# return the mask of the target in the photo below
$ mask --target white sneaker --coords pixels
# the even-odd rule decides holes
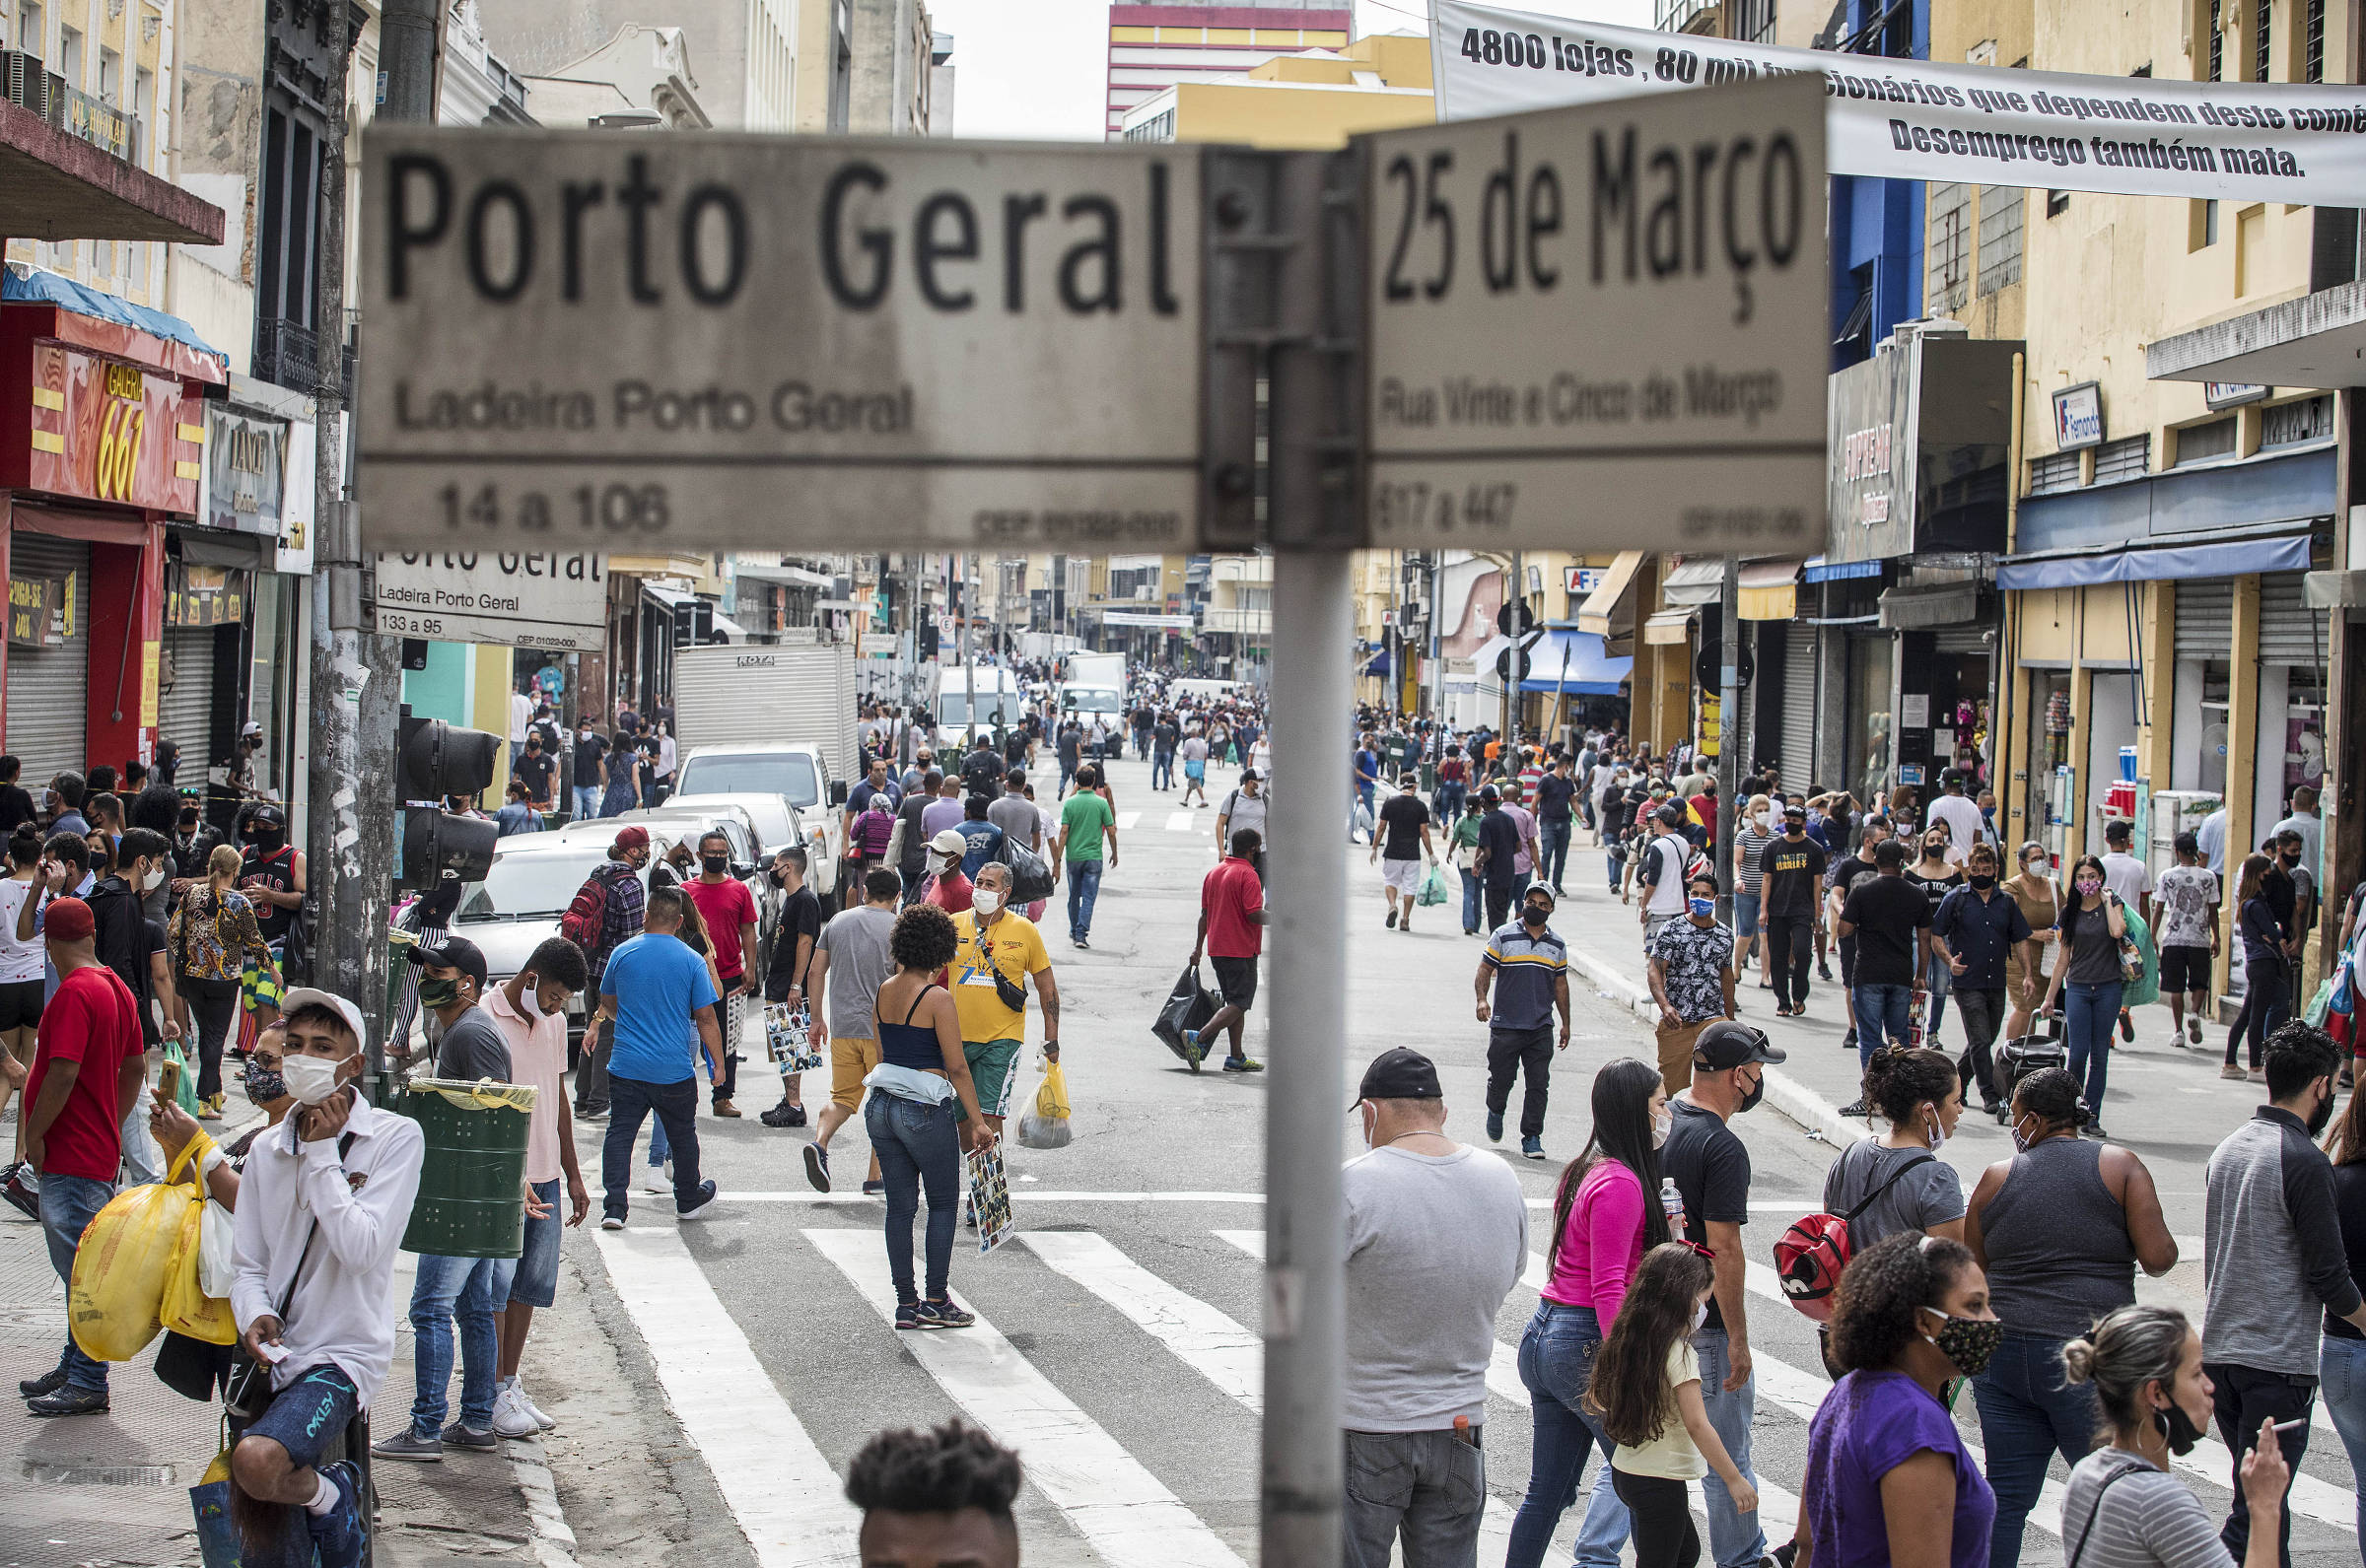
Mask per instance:
[[[539,1428],[545,1431],[554,1430],[557,1424],[554,1418],[542,1411],[523,1388],[521,1377],[511,1382],[511,1392],[520,1406],[533,1417]]]
[[[671,1183],[660,1166],[645,1166],[644,1173],[643,1189],[645,1193],[662,1193],[670,1190]]]
[[[2182,1051],[2187,1048],[2187,1042],[2184,1034],[2173,1028],[2168,1040],[2168,1045],[2173,1049]]]
[[[502,1438],[523,1438],[537,1435],[541,1429],[531,1412],[524,1407],[514,1383],[503,1387],[497,1398],[492,1421],[493,1431]]]

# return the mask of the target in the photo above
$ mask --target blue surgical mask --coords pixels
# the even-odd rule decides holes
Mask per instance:
[[[1709,919],[1713,917],[1714,909],[1714,900],[1705,898],[1692,898],[1688,904],[1689,914],[1698,919]]]

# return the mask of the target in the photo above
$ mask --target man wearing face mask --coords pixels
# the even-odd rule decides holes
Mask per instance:
[[[1966,885],[1947,894],[1933,919],[1930,942],[1935,968],[1949,972],[1966,1036],[1966,1050],[1960,1074],[1968,1088],[1976,1087],[1984,1113],[1994,1115],[2000,1107],[2002,1087],[1994,1070],[1991,1048],[2006,1011],[2005,969],[2006,956],[2033,933],[2015,899],[1999,891],[1995,848],[1983,842],[1973,845],[1966,861]]]
[[[583,949],[588,959],[588,994],[597,994],[606,963],[619,946],[642,933],[647,894],[641,877],[653,854],[648,829],[636,824],[618,830],[606,860],[592,870],[574,897],[560,921],[559,932]],[[610,1096],[606,1066],[608,1041],[598,1016],[587,1019],[575,1091],[575,1116],[580,1121],[598,1122],[608,1115]]]
[[[419,1186],[425,1139],[416,1122],[370,1106],[360,1092],[365,1023],[357,1005],[316,989],[288,990],[282,1079],[298,1106],[283,1125],[254,1139],[241,1180],[234,1219],[233,1310],[246,1354],[269,1365],[272,1401],[261,1415],[232,1437],[233,1485],[247,1498],[301,1513],[322,1568],[352,1568],[367,1559],[370,1519],[356,1467],[350,1460],[320,1466],[321,1453],[376,1399],[392,1360],[396,1329],[385,1308],[394,1261]]]
[[[144,829],[127,830],[120,841],[116,869],[94,884],[88,896],[96,924],[95,945],[102,962],[124,983],[134,998],[146,1047],[152,1049],[181,1037],[179,1000],[174,992],[170,967],[162,961],[165,947],[162,930],[146,918],[144,896],[162,886],[170,847],[161,835]],[[154,1004],[162,1002],[164,1021],[160,1030]],[[207,1107],[218,1117],[222,1108],[217,1102]]]
[[[990,1127],[1000,1137],[1025,1033],[1024,989],[1030,978],[1043,1015],[1043,1053],[1047,1062],[1059,1061],[1060,996],[1045,945],[1035,924],[1008,906],[1012,874],[1008,866],[993,861],[981,868],[969,911],[953,916],[957,946],[948,970],[967,1061],[982,1112]]]
[[[609,746],[589,715],[579,723],[574,742],[572,764],[573,789],[573,820],[581,822],[598,817],[602,786],[602,760]]]
[[[1731,1020],[1703,1026],[1693,1043],[1689,1087],[1668,1101],[1670,1128],[1660,1154],[1661,1173],[1675,1182],[1684,1202],[1685,1239],[1712,1250],[1713,1293],[1692,1340],[1699,1359],[1704,1408],[1736,1466],[1756,1485],[1750,1455],[1755,1397],[1745,1305],[1745,1261],[1740,1228],[1748,1219],[1751,1165],[1747,1147],[1728,1125],[1732,1117],[1755,1107],[1763,1097],[1765,1068],[1786,1058],[1761,1032]],[[1711,1559],[1717,1568],[1756,1568],[1768,1548],[1755,1512],[1738,1513],[1724,1482],[1712,1473],[1705,1481]]]
[[[1525,1092],[1520,1124],[1522,1154],[1537,1161],[1548,1158],[1540,1137],[1545,1125],[1553,1052],[1552,1018],[1557,1010],[1561,1022],[1557,1049],[1566,1050],[1570,1039],[1570,1008],[1566,943],[1548,925],[1557,902],[1548,883],[1535,882],[1522,895],[1520,920],[1497,928],[1490,938],[1475,975],[1476,1017],[1490,1026],[1486,1126],[1491,1142],[1500,1140],[1514,1075],[1525,1072]]]
[[[708,930],[726,1000],[721,1012],[724,1049],[723,1072],[712,1087],[712,1110],[717,1117],[735,1118],[741,1115],[733,1103],[746,999],[757,991],[749,961],[755,954],[759,913],[747,886],[731,874],[729,838],[717,830],[703,835],[698,846],[698,876],[683,888],[697,908]]]
[[[809,1000],[807,986],[824,920],[818,897],[805,882],[809,859],[804,848],[792,846],[777,852],[768,876],[785,894],[765,977],[765,1002],[806,1007]],[[807,1125],[801,1098],[801,1073],[783,1073],[783,1100],[758,1116],[765,1125],[786,1128]],[[826,1020],[813,1009],[813,1039],[817,1047],[829,1041]]]
[[[416,1393],[408,1427],[374,1444],[372,1454],[386,1460],[439,1462],[447,1445],[489,1453],[500,1444],[493,1427],[498,1390],[499,1313],[509,1294],[518,1260],[421,1256],[409,1311],[416,1340]],[[443,1025],[432,1075],[458,1082],[512,1082],[513,1060],[508,1038],[481,1005],[489,977],[482,952],[465,938],[449,938],[409,949],[409,961],[420,970],[419,1000]],[[445,1425],[456,1320],[463,1371],[463,1396],[457,1418]]]
[[[276,948],[283,943],[304,901],[307,884],[306,856],[287,842],[285,811],[275,804],[257,806],[248,818],[248,847],[244,855],[240,887],[255,905],[260,928],[266,942]]]
[[[2297,1020],[2280,1026],[2267,1040],[2263,1059],[2269,1102],[2216,1147],[2207,1165],[2204,1238],[2205,1309],[2203,1370],[2215,1387],[2214,1407],[2220,1437],[2233,1458],[2235,1496],[2220,1537],[2234,1558],[2243,1559],[2252,1527],[2239,1468],[2265,1420],[2300,1422],[2279,1437],[2285,1461],[2296,1472],[2306,1451],[2321,1360],[2321,1324],[2336,1318],[2366,1330],[2366,1304],[2348,1269],[2331,1163],[2315,1142],[2331,1119],[2341,1052],[2322,1030]],[[2289,1565],[2289,1509],[2279,1520],[2280,1561]]]
[[[1734,938],[1729,928],[1715,920],[1715,877],[1705,870],[1690,879],[1685,914],[1662,924],[1650,943],[1649,985],[1660,1011],[1655,1044],[1665,1091],[1672,1097],[1689,1084],[1695,1042],[1706,1022],[1737,1017],[1735,994],[1738,977],[1733,960]]]

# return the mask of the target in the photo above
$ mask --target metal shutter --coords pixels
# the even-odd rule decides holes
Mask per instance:
[[[1991,651],[1987,637],[1994,623],[1984,603],[1980,614],[1973,620],[1933,629],[1935,653],[1955,655],[1987,653]]]
[[[1807,790],[1814,777],[1814,738],[1817,679],[1817,629],[1794,619],[1785,629],[1780,764],[1786,790]]]
[[[44,648],[10,648],[7,651],[5,747],[22,762],[22,782],[35,789],[60,771],[84,772],[87,766],[90,550],[88,544],[19,530],[12,535],[10,573],[17,578],[71,576],[73,602],[71,621],[76,635],[57,646]]]
[[[2149,470],[2150,435],[2146,434],[2105,443],[2096,450],[2094,483],[2103,484],[2143,476]]]
[[[2224,577],[2198,579],[2180,579],[2175,585],[2173,642],[2175,654],[2180,659],[2228,659],[2233,642],[2233,580]]]
[[[2322,668],[2327,660],[2330,638],[2324,613],[2307,608],[2303,598],[2303,573],[2264,574],[2261,577],[2259,658],[2262,663]]]
[[[216,637],[215,628],[167,628],[163,634],[165,670],[160,673],[173,683],[161,692],[159,740],[175,741],[184,764],[196,764],[191,773],[222,760],[215,755],[212,731]]]

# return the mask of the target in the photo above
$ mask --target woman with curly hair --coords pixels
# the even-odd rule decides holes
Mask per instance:
[[[1714,1275],[1710,1258],[1687,1242],[1655,1246],[1646,1256],[1605,1343],[1584,1401],[1617,1449],[1612,1460],[1614,1489],[1632,1514],[1636,1568],[1693,1568],[1700,1556],[1699,1537],[1690,1515],[1687,1483],[1716,1470],[1740,1515],[1755,1515],[1759,1498],[1749,1479],[1734,1463],[1705,1412],[1700,1364],[1690,1336],[1704,1324]]]
[[[1868,1107],[1886,1119],[1889,1130],[1878,1138],[1865,1138],[1844,1150],[1826,1175],[1824,1201],[1827,1212],[1849,1215],[1850,1248],[1857,1253],[1893,1234],[1908,1230],[1962,1241],[1965,1204],[1960,1176],[1938,1153],[1955,1130],[1965,1105],[1955,1063],[1934,1049],[1885,1046],[1874,1052],[1862,1082]]]
[[[1880,1563],[1902,1568],[1974,1568],[1987,1559],[1996,1499],[1949,1414],[1941,1390],[1952,1379],[1979,1375],[1985,1367],[2002,1329],[1989,1307],[1985,1277],[1968,1249],[1958,1242],[1909,1231],[1891,1237],[1850,1259],[1836,1293],[1829,1353],[1844,1375],[1813,1417],[1793,1567]]]
[[[885,1182],[885,1243],[898,1305],[893,1327],[900,1330],[964,1328],[976,1320],[949,1296],[949,1262],[960,1217],[961,1143],[954,1105],[970,1129],[969,1143],[980,1152],[993,1148],[994,1134],[983,1118],[965,1057],[954,1000],[936,978],[953,958],[958,943],[952,918],[933,905],[917,904],[899,914],[889,939],[895,973],[880,986],[873,1010],[880,1064],[867,1076],[866,1125]],[[927,1296],[916,1290],[912,1235],[923,1188],[930,1207],[926,1235]]]

